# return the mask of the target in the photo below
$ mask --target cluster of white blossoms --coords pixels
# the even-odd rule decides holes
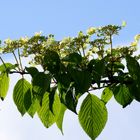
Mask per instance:
[[[140,38],[140,34],[139,34],[135,36],[134,39],[135,40],[131,43],[131,47],[132,46],[136,47],[138,45]]]

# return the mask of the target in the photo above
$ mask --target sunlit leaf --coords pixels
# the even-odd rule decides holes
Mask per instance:
[[[95,139],[102,131],[106,123],[107,119],[107,110],[105,105],[97,96],[90,94],[88,94],[88,95],[84,100],[81,106],[80,111],[78,117],[79,117],[79,121],[82,127],[89,137],[93,140],[95,140]]]
[[[52,113],[53,113],[53,107],[54,99],[56,91],[56,88],[58,87],[52,87],[49,94],[49,108]]]
[[[14,69],[19,65],[16,64],[6,63],[1,65],[0,66],[0,71],[3,72],[8,72],[13,69]]]
[[[48,128],[53,124],[55,123],[58,117],[60,110],[61,105],[60,102],[58,95],[56,93],[55,96],[53,106],[53,114],[51,111],[49,107],[49,93],[46,92],[44,95],[42,103],[42,107],[41,105],[37,112],[40,119],[46,128]]]
[[[110,100],[113,95],[112,90],[110,90],[107,86],[103,91],[101,97],[101,99],[105,104]]]
[[[30,107],[27,112],[32,118],[33,118],[35,114],[40,107],[40,104],[37,98],[33,98],[32,101],[32,103]]]
[[[23,115],[27,112],[26,111],[24,104],[24,97],[26,93],[31,88],[31,84],[23,78],[19,80],[16,84],[14,88],[13,95],[13,99],[18,109],[21,114],[22,115]]]
[[[122,84],[124,85],[119,85],[114,87],[113,92],[115,98],[117,102],[123,106],[124,107],[125,107],[132,102],[133,98],[130,93],[129,90],[128,86],[127,88],[126,85]]]
[[[63,120],[66,109],[65,105],[61,104],[61,108],[59,113],[58,118],[56,121],[57,126],[61,131],[63,135]]]
[[[0,74],[0,97],[3,101],[6,96],[8,91],[9,85],[9,77],[7,73],[5,72],[4,72]]]

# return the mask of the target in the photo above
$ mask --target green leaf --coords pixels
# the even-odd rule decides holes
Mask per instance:
[[[133,98],[130,93],[129,90],[129,89],[124,83],[123,85],[119,85],[114,87],[113,92],[115,98],[117,102],[123,106],[124,107],[125,107],[131,103],[133,99]]]
[[[34,67],[25,67],[26,71],[32,76],[32,78],[37,74],[39,73],[38,69]]]
[[[58,75],[57,82],[62,84],[66,87],[70,87],[69,86],[71,82],[71,78],[69,74],[70,73],[61,73]]]
[[[82,127],[89,137],[93,140],[95,140],[95,139],[101,132],[105,126],[105,125],[107,121],[107,110],[105,105],[97,96],[90,94],[88,94],[88,95],[84,100],[81,106],[80,111],[78,117],[79,117],[79,121]]]
[[[32,101],[32,103],[30,107],[27,112],[27,113],[33,118],[37,110],[40,108],[40,104],[37,98],[33,98]]]
[[[0,71],[3,72],[8,72],[12,69],[14,69],[19,65],[15,64],[14,65],[10,63],[5,63],[5,66],[4,64],[0,65]]]
[[[58,85],[58,89],[61,102],[62,103],[70,110],[77,114],[76,109],[77,104],[78,100],[76,99],[79,97],[77,97],[75,92],[74,87],[73,88],[71,84],[68,88],[62,87],[64,86],[59,83]]]
[[[26,110],[27,112],[30,107],[32,103],[32,93],[30,88],[25,94],[24,97],[24,106]]]
[[[26,91],[27,93],[29,89],[30,91],[31,85],[31,84],[23,78],[19,80],[16,84],[14,88],[13,95],[13,99],[18,109],[22,116],[23,115],[27,112],[26,111],[24,104],[24,97],[26,93]]]
[[[56,121],[57,126],[61,131],[63,135],[63,120],[66,109],[65,105],[61,104],[61,108],[59,113],[58,118]]]
[[[6,96],[8,91],[9,85],[9,77],[7,73],[6,72],[2,72],[0,75],[0,97],[3,101]]]
[[[133,79],[133,83],[128,85],[129,89],[131,93],[134,97],[136,100],[140,102],[140,66],[137,60],[134,58],[128,55],[126,57],[127,66],[129,73]]]
[[[59,98],[59,97],[56,93],[55,96],[53,106],[53,114],[51,111],[49,107],[49,93],[46,92],[44,95],[42,103],[42,107],[41,105],[37,112],[40,119],[46,128],[48,128],[54,123],[55,123],[58,117],[60,110],[61,104]]]
[[[89,88],[91,84],[92,80],[91,79],[91,75],[87,70],[83,70],[83,71],[71,68],[69,70],[70,74],[74,81],[75,85],[75,89],[77,93],[81,93],[82,94],[88,91]]]
[[[49,107],[52,113],[53,113],[53,107],[54,99],[57,87],[52,87],[49,94]]]
[[[44,93],[49,90],[50,86],[51,78],[49,74],[46,74],[42,72],[40,72],[34,76],[32,80],[33,90],[36,94],[42,97],[43,97]]]
[[[113,96],[112,89],[111,91],[109,87],[106,87],[103,91],[101,96],[101,100],[106,104],[111,98]]]
[[[140,85],[140,66],[136,59],[128,55],[127,55],[126,59],[127,65],[127,67],[132,78]]]
[[[89,71],[93,72],[92,73],[93,80],[95,80],[100,88],[100,81],[105,71],[105,63],[104,59],[98,60],[93,59],[93,61],[92,59],[88,65]]]
[[[70,91],[66,92],[65,99],[65,104],[67,107],[69,109],[75,113],[77,114],[76,109],[77,103],[78,103],[75,93],[72,93],[75,91],[71,90],[68,90]]]
[[[47,70],[54,74],[55,73],[57,73],[59,71],[60,67],[60,59],[58,54],[56,53],[58,52],[47,50],[45,55],[44,58],[44,62],[43,60],[44,64],[43,63],[45,70],[47,67]]]
[[[81,55],[78,55],[80,54],[73,52],[75,53],[72,53],[63,58],[62,61],[70,62],[78,64],[81,63],[82,59]]]
[[[124,70],[125,66],[121,63],[119,62],[115,62],[114,61],[113,66],[115,69],[120,69]]]

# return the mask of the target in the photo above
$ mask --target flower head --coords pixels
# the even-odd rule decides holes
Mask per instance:
[[[5,40],[4,43],[8,45],[12,43],[12,40],[9,38]]]
[[[131,46],[136,47],[138,43],[139,42],[135,41],[131,43]]]
[[[140,34],[139,34],[134,37],[135,41],[139,41],[140,39]]]
[[[90,35],[94,34],[96,32],[96,28],[95,27],[91,27],[87,30],[87,34]]]
[[[35,36],[41,36],[42,32],[42,31],[38,32],[35,32]]]

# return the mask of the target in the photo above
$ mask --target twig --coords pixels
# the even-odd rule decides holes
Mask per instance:
[[[18,50],[19,62],[22,72],[23,70],[23,69],[22,65],[20,52],[19,47]]]
[[[0,55],[0,60],[1,60],[6,70],[7,70],[6,64],[5,63],[1,56]]]
[[[17,64],[18,64],[18,70],[20,71],[19,63],[17,58],[13,50],[12,52],[13,54]]]

